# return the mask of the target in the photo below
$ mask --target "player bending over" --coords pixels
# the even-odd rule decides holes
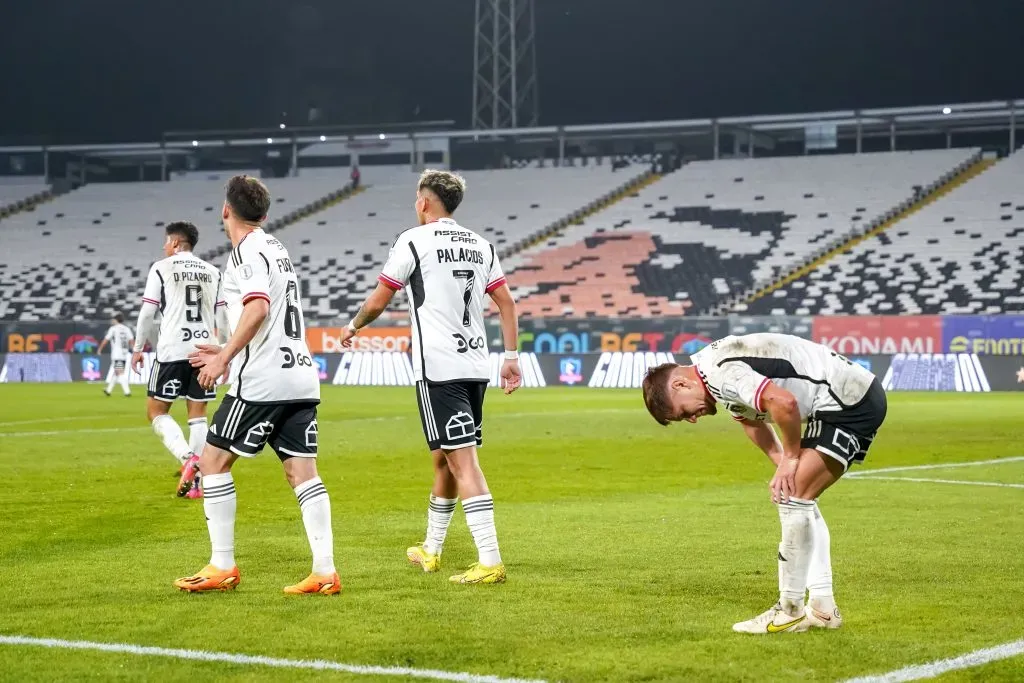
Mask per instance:
[[[189,472],[197,466],[203,477],[205,514],[212,547],[210,563],[196,574],[176,580],[173,585],[188,592],[234,589],[241,579],[234,557],[234,530],[237,501],[231,470],[239,456],[254,457],[269,443],[282,462],[285,476],[296,495],[313,558],[312,573],[300,583],[285,588],[285,593],[339,594],[341,585],[334,565],[330,499],[315,466],[318,448],[317,408],[320,392],[318,373],[307,348],[296,273],[285,246],[260,228],[270,206],[270,193],[259,179],[237,175],[228,182],[222,217],[232,248],[222,280],[222,296],[225,301],[231,334],[225,346],[202,345],[190,356],[194,367],[200,367],[199,383],[210,390],[231,364],[231,387],[214,416],[202,456],[187,461],[183,481],[190,481]]]
[[[101,355],[108,342],[111,347],[111,368],[108,374],[106,387],[103,392],[110,397],[116,380],[120,383],[125,397],[131,396],[129,381],[129,377],[126,371],[126,364],[129,358],[129,351],[133,342],[132,331],[124,324],[124,316],[120,313],[116,313],[111,320],[111,325],[100,344],[98,351]]]
[[[649,370],[642,385],[648,412],[662,425],[680,421],[694,422],[706,415],[716,414],[719,403],[741,423],[748,437],[778,466],[770,485],[772,500],[778,507],[782,530],[778,559],[780,594],[779,602],[759,616],[732,626],[737,632],[758,634],[805,631],[811,627],[839,628],[842,618],[833,598],[829,532],[817,504],[817,498],[846,472],[851,463],[862,461],[886,415],[886,395],[875,375],[822,345],[790,335],[754,334],[724,337],[692,356],[693,365],[664,364]],[[805,608],[804,596],[810,588],[810,604]],[[800,431],[803,420],[807,422],[801,439]],[[780,436],[768,423],[775,423]]]
[[[506,395],[518,389],[521,379],[517,353],[518,325],[516,307],[493,246],[478,234],[457,224],[451,217],[465,195],[465,180],[451,172],[426,170],[418,182],[415,206],[419,226],[402,232],[391,251],[376,288],[342,334],[343,345],[350,346],[352,337],[380,316],[397,291],[406,287],[412,310],[413,362],[417,380],[417,398],[422,424],[434,466],[434,481],[428,507],[428,524],[424,543],[407,549],[407,559],[427,572],[439,571],[443,543],[459,496],[478,552],[478,561],[464,573],[450,577],[451,582],[463,584],[503,583],[507,575],[499,551],[494,519],[494,502],[478,460],[476,448],[482,444],[483,400],[490,376],[489,355],[483,318],[485,293],[491,296],[499,309],[506,354],[501,376]]]
[[[206,404],[216,398],[216,391],[204,389],[198,382],[198,371],[190,366],[188,356],[198,345],[216,339],[215,328],[226,331],[226,318],[217,323],[215,313],[223,313],[223,303],[217,300],[221,276],[216,267],[198,258],[193,252],[198,240],[198,229],[188,221],[168,224],[163,249],[165,258],[153,264],[148,275],[137,323],[132,368],[140,373],[143,360],[142,350],[152,334],[155,315],[159,311],[162,317],[156,351],[147,391],[147,416],[155,432],[184,469],[184,463],[203,448],[207,434]],[[190,435],[187,442],[179,425],[169,414],[171,403],[185,397]],[[203,497],[199,482],[188,481],[178,486],[178,496]]]

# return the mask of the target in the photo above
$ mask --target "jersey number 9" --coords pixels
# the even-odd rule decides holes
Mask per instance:
[[[186,306],[185,313],[187,322],[202,322],[202,288],[198,285],[186,285],[185,290],[185,298]]]

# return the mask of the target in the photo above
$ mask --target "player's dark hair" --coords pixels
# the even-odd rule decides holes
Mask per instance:
[[[465,180],[457,174],[451,172],[428,169],[421,174],[417,190],[429,190],[438,197],[448,214],[453,214],[463,200],[466,187]]]
[[[271,202],[270,191],[258,178],[244,175],[239,175],[231,178],[228,182],[226,188],[226,200],[235,215],[246,223],[259,223],[266,218]]]
[[[169,236],[176,236],[189,243],[190,249],[194,249],[197,245],[199,236],[198,228],[190,222],[182,221],[170,223],[166,228],[166,234]]]
[[[675,363],[665,363],[649,369],[645,376],[642,384],[644,401],[649,412],[660,425],[667,426],[670,422],[669,418],[672,410],[670,398],[670,381],[673,371],[680,366]]]
[[[113,315],[113,319],[118,323],[123,323],[124,319],[124,317],[122,313],[118,312]]]

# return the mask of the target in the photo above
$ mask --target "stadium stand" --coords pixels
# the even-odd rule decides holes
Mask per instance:
[[[50,195],[50,187],[43,177],[0,177],[0,218],[4,218],[18,211],[24,210]]]
[[[809,273],[745,307],[748,313],[845,314],[984,314],[1024,312],[1024,202],[1021,198],[1024,185],[1024,152],[1019,151],[957,188],[943,198],[827,261]]]
[[[624,200],[506,262],[524,316],[622,317],[706,312],[827,252],[830,247],[899,214],[918,199],[945,185],[980,158],[978,148],[885,153],[704,161],[691,163]]]
[[[164,224],[178,220],[190,220],[200,227],[201,241],[197,251],[205,257],[216,259],[227,250],[219,222],[224,182],[218,181],[195,180],[158,183],[99,183],[86,185],[40,206],[5,219],[2,224],[6,253],[17,255],[17,260],[5,259],[0,265],[0,318],[33,320],[105,317],[112,311],[135,311],[137,299],[150,264],[160,257]],[[333,177],[318,179],[279,178],[271,183],[274,196],[270,228],[331,203],[341,195],[343,184]]]
[[[415,224],[414,201],[418,174],[405,170],[386,176],[376,176],[382,181],[349,200],[312,215],[288,227],[286,240],[293,258],[304,273],[303,292],[306,314],[311,317],[328,318],[353,314],[367,293],[375,286],[377,276],[397,235]],[[490,239],[500,251],[512,250],[528,242],[532,236],[600,201],[644,174],[612,173],[606,165],[602,167],[475,171],[464,172],[468,188],[466,199],[455,215],[458,221]]]

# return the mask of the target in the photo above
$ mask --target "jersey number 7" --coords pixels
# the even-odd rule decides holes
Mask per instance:
[[[471,323],[469,305],[472,298],[472,292],[475,281],[475,273],[471,270],[453,270],[453,275],[455,279],[465,279],[466,281],[463,295],[464,305],[463,326],[470,327]]]

